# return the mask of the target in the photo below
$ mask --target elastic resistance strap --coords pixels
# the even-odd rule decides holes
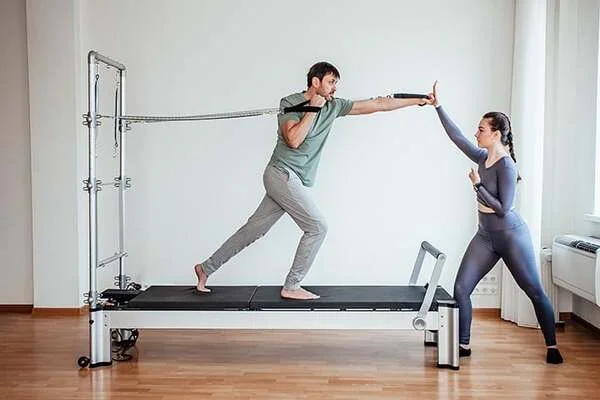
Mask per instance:
[[[298,112],[313,112],[317,113],[320,112],[321,108],[320,107],[312,106],[307,106],[307,105],[310,101],[308,100],[306,101],[301,103],[293,106],[283,108],[283,113]]]

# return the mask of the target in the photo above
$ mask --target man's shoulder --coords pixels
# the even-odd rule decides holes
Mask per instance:
[[[331,102],[332,104],[333,105],[337,107],[344,107],[348,105],[350,103],[353,101],[345,98],[337,97],[333,97]]]
[[[332,101],[340,103],[352,101],[352,100],[340,97],[334,97],[333,96]]]
[[[350,112],[353,105],[353,101],[349,99],[337,97],[333,97],[331,101],[331,112],[335,114],[336,117],[346,115]]]

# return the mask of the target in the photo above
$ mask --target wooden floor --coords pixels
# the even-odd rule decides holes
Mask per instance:
[[[34,317],[30,315],[0,313],[0,399],[203,399],[489,399],[599,399],[600,385],[600,336],[572,321],[557,336],[567,363],[558,366],[546,364],[542,336],[539,330],[522,328],[489,316],[477,316],[473,328],[473,357],[462,360],[459,372],[435,368],[435,348],[424,347],[422,333],[411,331],[141,331],[136,359],[104,368],[78,370],[76,359],[88,353],[87,317]]]

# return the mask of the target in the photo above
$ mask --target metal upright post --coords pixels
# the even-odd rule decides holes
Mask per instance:
[[[88,226],[89,248],[89,290],[87,294],[87,301],[89,305],[89,335],[90,339],[89,346],[90,356],[88,361],[84,356],[79,361],[80,366],[85,366],[88,362],[91,368],[112,364],[110,330],[105,320],[106,316],[100,305],[97,287],[97,270],[99,265],[98,252],[98,218],[97,193],[100,189],[100,183],[96,175],[96,140],[99,123],[98,106],[98,63],[101,62],[120,71],[120,75],[125,69],[124,65],[91,50],[88,54],[88,113],[85,117],[88,128],[88,178],[84,182],[84,188],[89,194]]]
[[[125,138],[126,122],[121,119],[125,111],[125,70],[119,70],[119,103],[117,108],[118,112],[115,116],[119,131],[119,213],[119,254],[125,253],[124,233],[125,223],[125,193],[128,183],[125,174]],[[120,257],[119,262],[119,289],[126,289],[127,283],[124,275],[125,265],[124,257]]]
[[[99,299],[97,288],[98,244],[98,234],[97,223],[98,219],[97,194],[99,187],[96,175],[96,140],[98,124],[97,106],[98,102],[97,94],[98,77],[98,61],[94,52],[90,52],[88,56],[88,113],[87,118],[89,137],[88,161],[89,165],[88,177],[86,188],[89,194],[89,283],[88,302],[89,306],[90,366],[95,367],[111,364],[110,336],[104,333],[103,311],[99,309]]]
[[[458,337],[459,317],[459,311],[458,306],[454,300],[447,301],[441,300],[438,305],[439,319],[438,342],[438,368],[447,368],[455,370],[459,370],[459,341]]]
[[[87,117],[88,131],[88,178],[85,184],[89,195],[89,200],[88,217],[89,221],[88,228],[89,252],[89,302],[90,310],[97,309],[97,293],[96,270],[98,262],[97,217],[97,192],[98,188],[96,176],[96,162],[95,158],[96,146],[96,139],[98,122],[97,113],[97,84],[98,64],[94,53],[90,52],[88,56],[88,113]]]

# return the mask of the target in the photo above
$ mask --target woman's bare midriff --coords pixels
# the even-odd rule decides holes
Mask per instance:
[[[495,213],[495,211],[489,207],[486,206],[479,203],[478,204],[478,210],[481,212],[490,214]]]

